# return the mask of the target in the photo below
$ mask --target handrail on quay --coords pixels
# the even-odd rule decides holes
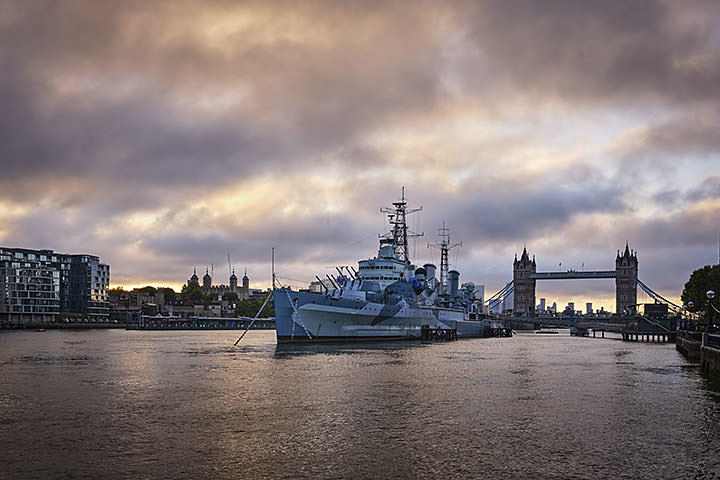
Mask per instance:
[[[703,333],[702,332],[694,331],[682,330],[678,330],[677,335],[681,338],[692,341],[702,342],[702,337]]]
[[[720,335],[714,334],[704,333],[702,337],[703,346],[715,349],[720,350]]]

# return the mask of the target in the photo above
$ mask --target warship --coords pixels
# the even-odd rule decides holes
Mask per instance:
[[[393,207],[380,209],[388,218],[391,228],[389,232],[379,236],[379,248],[376,257],[358,261],[358,269],[351,267],[336,267],[337,275],[326,275],[324,280],[316,276],[318,291],[298,290],[279,285],[273,272],[273,296],[277,344],[300,343],[420,340],[424,331],[433,330],[450,331],[459,338],[494,336],[508,332],[496,322],[482,317],[482,299],[478,297],[475,285],[471,282],[459,285],[459,271],[449,270],[448,251],[459,244],[451,245],[448,228],[440,228],[441,241],[434,245],[440,249],[440,278],[436,279],[437,267],[429,263],[417,268],[409,259],[408,238],[423,235],[408,230],[406,216],[423,208],[408,209],[403,188],[400,202],[393,202]]]

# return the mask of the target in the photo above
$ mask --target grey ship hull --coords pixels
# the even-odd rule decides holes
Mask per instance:
[[[426,325],[432,328],[447,328],[456,329],[459,337],[484,337],[490,334],[491,326],[488,322],[466,320],[463,311],[432,307],[411,307],[406,304],[390,305],[329,296],[321,294],[294,291],[288,288],[275,289],[273,297],[275,307],[277,343],[356,342],[412,340],[420,340],[422,327]]]

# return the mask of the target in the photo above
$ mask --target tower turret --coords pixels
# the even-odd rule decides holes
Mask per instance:
[[[196,273],[196,269],[194,268],[193,270],[193,274],[188,281],[188,285],[193,284],[199,284],[199,279]]]
[[[236,293],[237,293],[237,288],[238,280],[236,275],[235,274],[234,268],[233,268],[231,276],[229,277],[229,281],[230,291]]]
[[[535,279],[530,279],[530,274],[536,272],[536,265],[534,257],[531,261],[525,246],[519,260],[516,253],[513,268],[514,299],[513,310],[514,315],[525,316],[530,316],[534,315],[535,309]]]
[[[249,292],[249,279],[247,275],[247,268],[245,268],[245,272],[242,278],[242,288],[247,292]]]
[[[206,273],[203,277],[203,289],[207,289],[211,288],[212,284],[212,279],[207,268],[206,269]]]
[[[637,300],[638,260],[635,252],[629,250],[629,243],[626,241],[626,247],[622,255],[618,252],[616,259],[616,313],[621,315],[625,313],[625,308],[630,308],[634,313]]]

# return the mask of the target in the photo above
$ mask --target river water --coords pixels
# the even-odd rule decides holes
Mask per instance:
[[[566,330],[557,335],[520,334],[512,338],[467,340],[434,344],[402,343],[349,346],[276,347],[273,331],[251,331],[236,348],[237,331],[94,331],[0,332],[0,479],[31,478],[474,478],[580,479],[619,478],[720,479],[720,391],[668,344],[627,343],[617,340],[570,337]]]

